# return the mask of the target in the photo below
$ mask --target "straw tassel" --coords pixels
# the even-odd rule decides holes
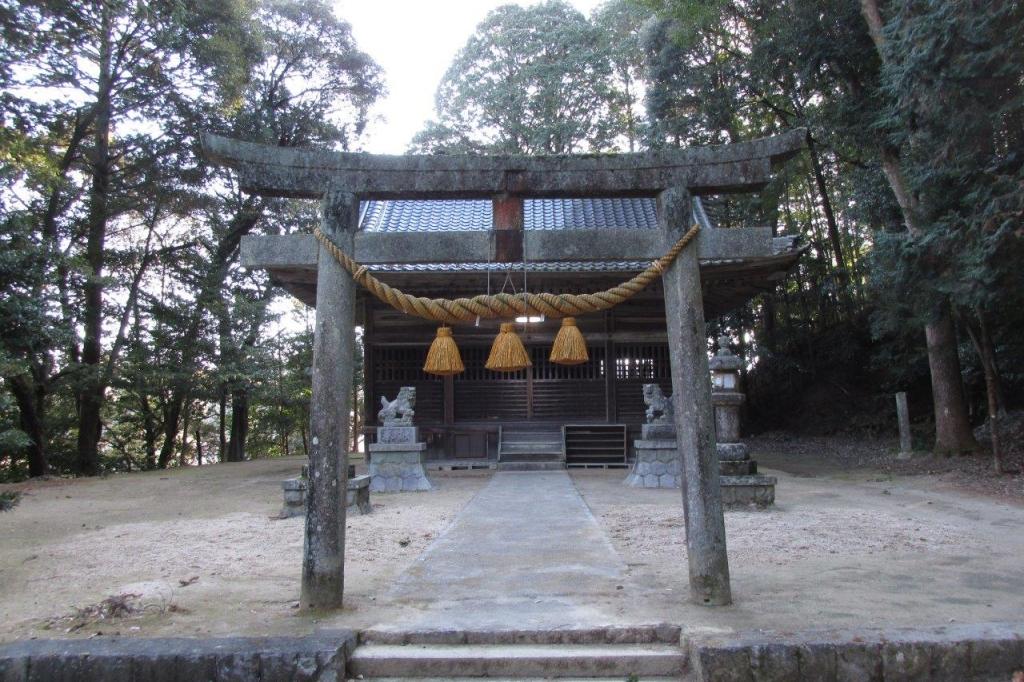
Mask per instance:
[[[532,363],[521,340],[515,332],[515,325],[511,323],[501,323],[500,332],[493,343],[489,356],[485,364],[486,368],[493,371],[512,372],[532,366]]]
[[[423,369],[425,373],[441,376],[451,376],[463,372],[465,368],[458,348],[453,337],[451,326],[442,326],[438,328],[436,338],[432,343],[427,355]]]
[[[563,365],[577,365],[587,362],[589,358],[585,340],[577,325],[574,317],[565,317],[554,340],[550,356],[551,362]]]

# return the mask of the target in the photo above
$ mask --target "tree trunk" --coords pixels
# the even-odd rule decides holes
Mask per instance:
[[[976,314],[978,319],[979,327],[976,332],[966,319],[965,325],[983,369],[985,381],[988,416],[991,434],[991,445],[994,471],[998,474],[1004,473],[1001,442],[999,430],[999,419],[1005,412],[1005,404],[1002,396],[1001,379],[996,360],[994,345],[990,336],[985,315],[981,309],[977,309]]]
[[[203,464],[202,437],[201,439],[201,419],[197,426],[195,433],[196,454],[197,466],[202,466]]]
[[[180,448],[179,449],[179,466],[182,467],[186,466],[188,445],[189,428],[191,420],[192,401],[190,396],[186,398],[183,418],[183,424]]]
[[[173,393],[164,416],[164,436],[157,464],[160,469],[166,469],[173,456],[176,446],[180,416],[183,407],[184,397]]]
[[[246,442],[248,430],[248,416],[249,400],[247,388],[232,389],[232,408],[230,438],[227,449],[226,461],[233,462],[241,462],[246,460]]]
[[[934,450],[936,454],[946,455],[977,451],[978,447],[967,416],[966,403],[964,397],[960,364],[957,349],[955,328],[948,305],[944,304],[938,318],[925,327],[929,365],[931,374],[936,433]]]
[[[84,285],[84,335],[82,351],[82,361],[85,370],[79,395],[79,419],[76,468],[81,475],[96,475],[100,472],[99,445],[101,433],[101,411],[105,389],[101,377],[102,328],[103,316],[103,272],[111,166],[109,147],[111,120],[111,20],[109,8],[104,5],[101,11],[99,62],[93,156],[91,166],[92,179],[87,222],[86,264],[88,273]]]
[[[227,446],[226,431],[227,426],[226,423],[227,387],[225,383],[222,383],[219,390],[218,433],[219,440],[218,461],[222,462],[226,461]]]
[[[146,455],[145,462],[146,469],[155,469],[157,464],[156,443],[158,431],[154,414],[148,399],[144,393],[141,393],[145,388],[141,385],[138,390],[140,391],[140,405],[143,413],[143,424]]]
[[[19,427],[29,437],[30,443],[26,450],[30,477],[46,475],[48,468],[46,448],[47,440],[44,423],[45,407],[45,392],[37,389],[25,374],[5,378],[19,408]]]

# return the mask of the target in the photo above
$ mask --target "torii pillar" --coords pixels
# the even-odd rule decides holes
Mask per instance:
[[[672,380],[674,415],[678,447],[681,457],[681,483],[684,511],[691,600],[696,604],[725,605],[732,602],[720,484],[703,303],[697,248],[685,248],[663,275],[665,306]],[[666,235],[666,245],[674,243],[690,225],[690,194],[683,188],[662,191],[658,198],[659,225]]]
[[[348,451],[353,373],[355,310],[355,281],[325,249],[319,249],[317,268],[316,313],[313,351],[309,475],[300,604],[303,609],[341,608],[344,589],[344,563]],[[358,227],[359,201],[354,194],[330,189],[321,200],[321,229],[341,248],[349,254],[354,253],[354,236]]]

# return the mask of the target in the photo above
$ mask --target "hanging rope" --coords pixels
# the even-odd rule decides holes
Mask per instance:
[[[538,293],[479,295],[471,298],[439,299],[412,296],[382,282],[372,275],[366,266],[356,262],[337,246],[317,225],[313,233],[320,243],[352,276],[354,280],[383,302],[404,313],[443,323],[472,322],[478,317],[486,319],[507,319],[519,316],[540,315],[555,318],[570,317],[609,309],[636,295],[661,275],[696,236],[700,228],[695,224],[663,255],[635,277],[607,290],[583,294],[562,294]]]

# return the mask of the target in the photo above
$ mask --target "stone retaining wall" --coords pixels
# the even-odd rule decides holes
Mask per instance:
[[[691,639],[689,648],[690,666],[694,679],[704,682],[767,682],[860,680],[871,681],[919,680],[959,682],[996,680],[1010,682],[1015,672],[1024,671],[1024,623],[958,625],[929,629],[870,630],[832,630],[782,634],[758,632]]]
[[[361,642],[397,644],[617,644],[625,641],[680,643],[688,657],[687,679],[708,682],[739,682],[873,680],[882,682],[900,680],[1011,681],[1015,672],[1024,671],[1024,623],[987,623],[920,629],[859,630],[843,629],[782,633],[759,631],[706,636],[683,632],[674,625],[593,628],[585,630],[467,632],[449,631],[406,632],[374,629],[360,635]],[[305,637],[244,637],[197,639],[175,638],[148,639],[102,638],[87,640],[30,640],[0,646],[0,682],[98,682],[227,680],[272,682],[288,680],[336,682],[346,679],[346,666],[358,641],[355,632],[323,630]]]
[[[345,679],[346,664],[357,640],[352,631],[323,631],[304,637],[239,637],[202,639],[180,638],[138,639],[122,638],[100,638],[88,640],[30,640],[0,646],[0,682],[132,682],[136,681],[193,682],[204,680],[340,682]]]

